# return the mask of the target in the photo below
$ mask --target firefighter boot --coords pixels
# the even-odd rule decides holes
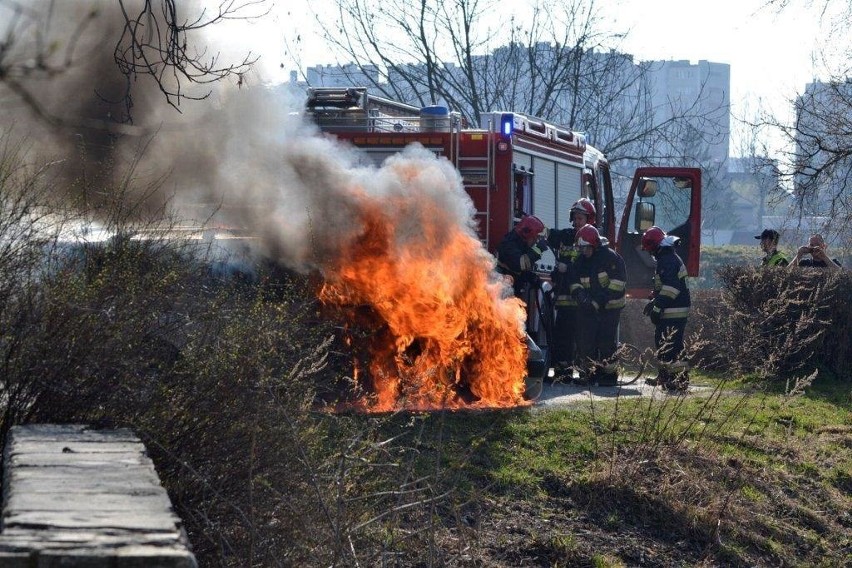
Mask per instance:
[[[673,374],[672,378],[664,387],[668,392],[677,393],[684,393],[688,392],[689,381],[688,372],[686,369],[680,369],[677,373]]]
[[[668,365],[661,363],[657,374],[655,378],[646,379],[646,384],[653,386],[661,386],[664,390],[671,381],[673,377]]]
[[[619,376],[617,366],[611,364],[607,364],[599,369],[597,377],[597,384],[600,386],[617,386]]]
[[[567,361],[559,361],[554,368],[553,383],[564,383],[566,384],[571,382],[573,378],[573,368]]]
[[[645,378],[645,384],[652,386],[661,386],[665,384],[666,380],[666,372],[665,365],[661,364],[656,376],[652,378]]]

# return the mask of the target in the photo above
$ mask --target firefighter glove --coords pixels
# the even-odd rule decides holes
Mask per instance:
[[[549,249],[546,238],[541,237],[543,238],[539,238],[535,245],[532,247],[535,252],[540,255],[544,252]]]
[[[653,301],[648,303],[645,307],[643,311],[644,314],[649,317],[654,325],[658,325],[661,319],[662,313],[662,309]]]

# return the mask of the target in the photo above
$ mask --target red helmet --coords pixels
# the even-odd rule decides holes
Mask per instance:
[[[601,244],[601,239],[598,230],[593,225],[587,224],[577,230],[575,238],[575,244],[582,246],[593,246],[596,250]]]
[[[573,221],[574,213],[580,213],[586,215],[588,224],[594,225],[596,221],[596,210],[593,203],[587,198],[581,198],[574,203],[569,211],[569,219]]]
[[[538,217],[530,215],[525,217],[515,226],[514,231],[524,239],[528,239],[541,233],[545,229],[545,225]]]
[[[665,237],[666,237],[666,234],[660,227],[653,226],[644,232],[641,242],[642,249],[651,252],[653,252],[657,250]]]

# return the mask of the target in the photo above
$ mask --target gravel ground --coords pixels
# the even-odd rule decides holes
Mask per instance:
[[[541,395],[536,399],[534,406],[543,408],[576,404],[586,402],[590,400],[607,400],[619,397],[651,397],[660,398],[677,395],[668,394],[659,387],[645,384],[644,379],[640,378],[634,384],[620,387],[596,386],[583,386],[558,382],[551,382],[545,381]],[[695,385],[689,387],[688,395],[698,394],[709,389]]]

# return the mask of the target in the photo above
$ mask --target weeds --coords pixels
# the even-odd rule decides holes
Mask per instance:
[[[807,371],[782,380],[771,374],[782,368],[806,370],[807,354],[831,345],[822,314],[829,301],[781,334],[761,334],[774,320],[770,308],[753,317],[712,319],[718,335],[695,331],[690,356],[695,365],[717,350],[725,355],[712,360],[750,374],[744,379],[730,375],[700,378],[710,386],[705,395],[595,404],[579,410],[475,412],[382,415],[328,414],[318,402],[352,384],[350,354],[331,323],[318,316],[313,279],[270,265],[257,265],[245,278],[223,277],[201,241],[175,237],[174,224],[139,217],[140,208],[123,205],[97,212],[112,239],[82,244],[65,236],[80,216],[60,215],[50,199],[50,168],[26,169],[9,150],[0,160],[0,381],[3,433],[12,425],[29,421],[76,422],[132,427],[144,440],[203,566],[489,566],[758,565],[788,561],[842,563],[850,545],[849,495],[852,448],[849,444],[849,384]],[[802,347],[793,355],[765,358],[745,349],[777,349],[791,343]],[[145,195],[127,174],[113,195]],[[820,339],[799,345],[794,339],[807,331]],[[737,344],[737,337],[757,337],[751,344]]]

